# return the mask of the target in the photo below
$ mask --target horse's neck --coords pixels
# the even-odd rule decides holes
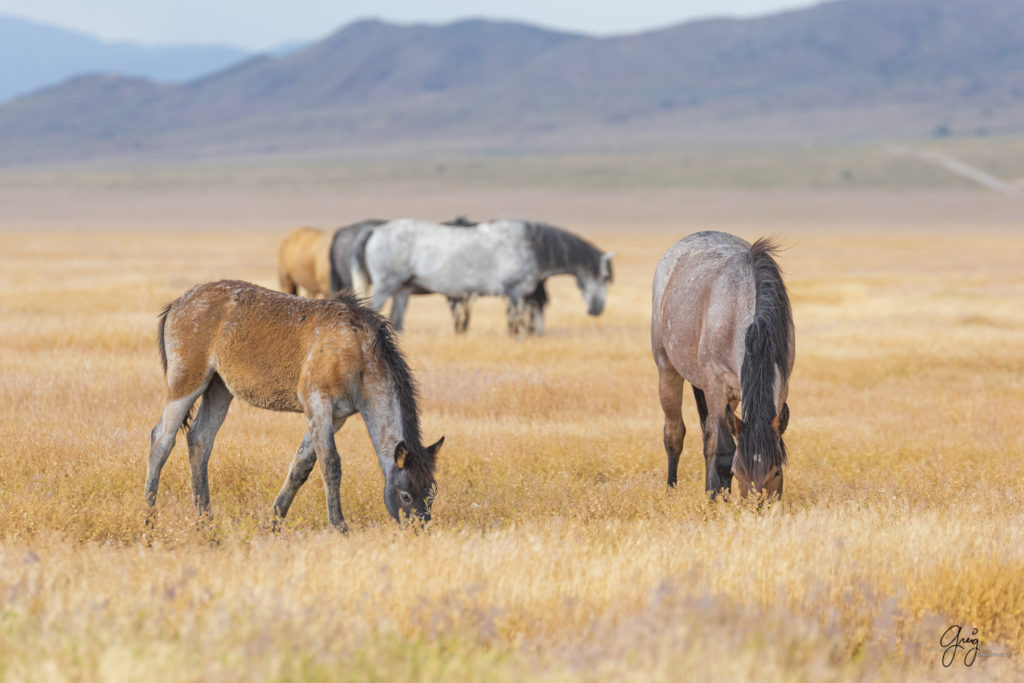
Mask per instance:
[[[389,477],[394,465],[393,459],[395,447],[403,438],[403,420],[398,398],[388,381],[372,379],[364,382],[362,399],[358,407],[368,431],[383,472]]]

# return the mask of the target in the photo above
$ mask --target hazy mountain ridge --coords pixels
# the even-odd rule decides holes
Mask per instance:
[[[1024,3],[1017,0],[846,0],[758,18],[706,20],[633,35],[601,39],[504,22],[469,20],[442,26],[356,22],[305,48],[279,57],[258,56],[228,69],[182,85],[158,86],[125,79],[80,79],[0,107],[0,160],[63,158],[99,154],[258,154],[347,148],[353,145],[459,141],[470,146],[529,146],[650,142],[795,140],[926,135],[941,130],[1024,132]]]
[[[226,66],[246,57],[250,53],[237,48],[214,45],[181,45],[152,47],[123,42],[106,42],[81,33],[17,18],[0,15],[0,101],[32,92],[85,73],[110,73],[133,76],[168,82],[185,81]]]

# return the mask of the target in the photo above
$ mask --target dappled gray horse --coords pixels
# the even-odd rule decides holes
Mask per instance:
[[[528,315],[524,300],[547,277],[560,274],[574,274],[591,315],[599,315],[603,311],[608,285],[612,278],[611,253],[602,252],[589,242],[567,231],[540,223],[517,220],[497,220],[470,227],[453,226],[409,219],[404,219],[377,226],[366,245],[366,265],[374,285],[372,304],[378,310],[389,297],[393,297],[391,321],[400,330],[409,294],[420,288],[454,298],[462,298],[480,295],[508,297],[516,332],[526,328]]]
[[[347,288],[361,296],[366,296],[372,281],[365,265],[365,245],[374,229],[387,221],[370,219],[336,229],[330,249],[330,280],[331,292],[335,293]],[[544,331],[544,310],[549,300],[543,278],[534,290],[525,297],[526,321],[525,333],[542,335]],[[453,318],[455,332],[460,334],[468,331],[471,297],[448,297],[448,302]],[[460,216],[443,224],[462,227],[474,227],[479,224]],[[510,306],[508,311],[510,332],[515,333],[519,313]],[[430,294],[434,293],[421,287],[415,287],[410,294]]]
[[[659,394],[665,417],[664,443],[668,458],[668,485],[675,486],[685,430],[680,413],[684,380],[692,384],[701,422],[706,466],[706,490],[713,496],[721,490],[729,490],[734,473],[739,481],[742,496],[751,489],[781,497],[786,450],[782,437],[788,422],[788,383],[795,357],[794,327],[788,295],[774,257],[777,248],[770,240],[760,239],[752,245],[734,235],[718,232],[701,232],[686,237],[672,246],[660,260],[654,277],[651,334],[653,355],[659,371]],[[742,403],[742,420],[733,411]]]

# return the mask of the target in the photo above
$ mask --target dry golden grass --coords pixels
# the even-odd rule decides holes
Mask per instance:
[[[183,438],[165,468],[154,526],[146,527],[142,491],[149,431],[162,405],[162,380],[153,338],[158,309],[192,283],[232,276],[273,285],[275,244],[282,234],[0,234],[0,678],[8,680],[465,680],[674,680],[715,676],[722,680],[1013,679],[1023,675],[1024,629],[1024,235],[1010,232],[789,231],[783,261],[796,314],[798,353],[792,388],[786,499],[761,515],[733,504],[706,503],[695,407],[687,395],[683,416],[690,427],[677,490],[667,491],[655,372],[648,345],[649,281],[659,255],[681,234],[650,225],[631,234],[593,234],[602,247],[616,250],[616,281],[604,317],[589,319],[571,280],[554,285],[548,337],[519,342],[505,336],[501,302],[478,301],[468,337],[454,338],[443,300],[414,298],[402,342],[420,381],[425,437],[445,435],[432,528],[418,535],[391,523],[381,501],[382,479],[362,424],[354,420],[338,435],[344,470],[341,501],[352,532],[344,537],[328,531],[318,471],[300,493],[282,532],[268,531],[269,509],[304,429],[301,417],[260,411],[235,402],[217,441],[210,469],[214,520],[198,527],[191,506]],[[938,637],[953,622],[978,627],[982,649],[1012,654],[941,669]]]

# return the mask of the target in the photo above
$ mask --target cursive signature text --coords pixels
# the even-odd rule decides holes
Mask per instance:
[[[979,651],[978,628],[972,628],[969,637],[964,635],[962,625],[951,625],[942,635],[940,639],[940,646],[944,649],[942,659],[943,667],[950,667],[958,657],[959,652],[963,649],[963,665],[970,667],[974,662]]]

